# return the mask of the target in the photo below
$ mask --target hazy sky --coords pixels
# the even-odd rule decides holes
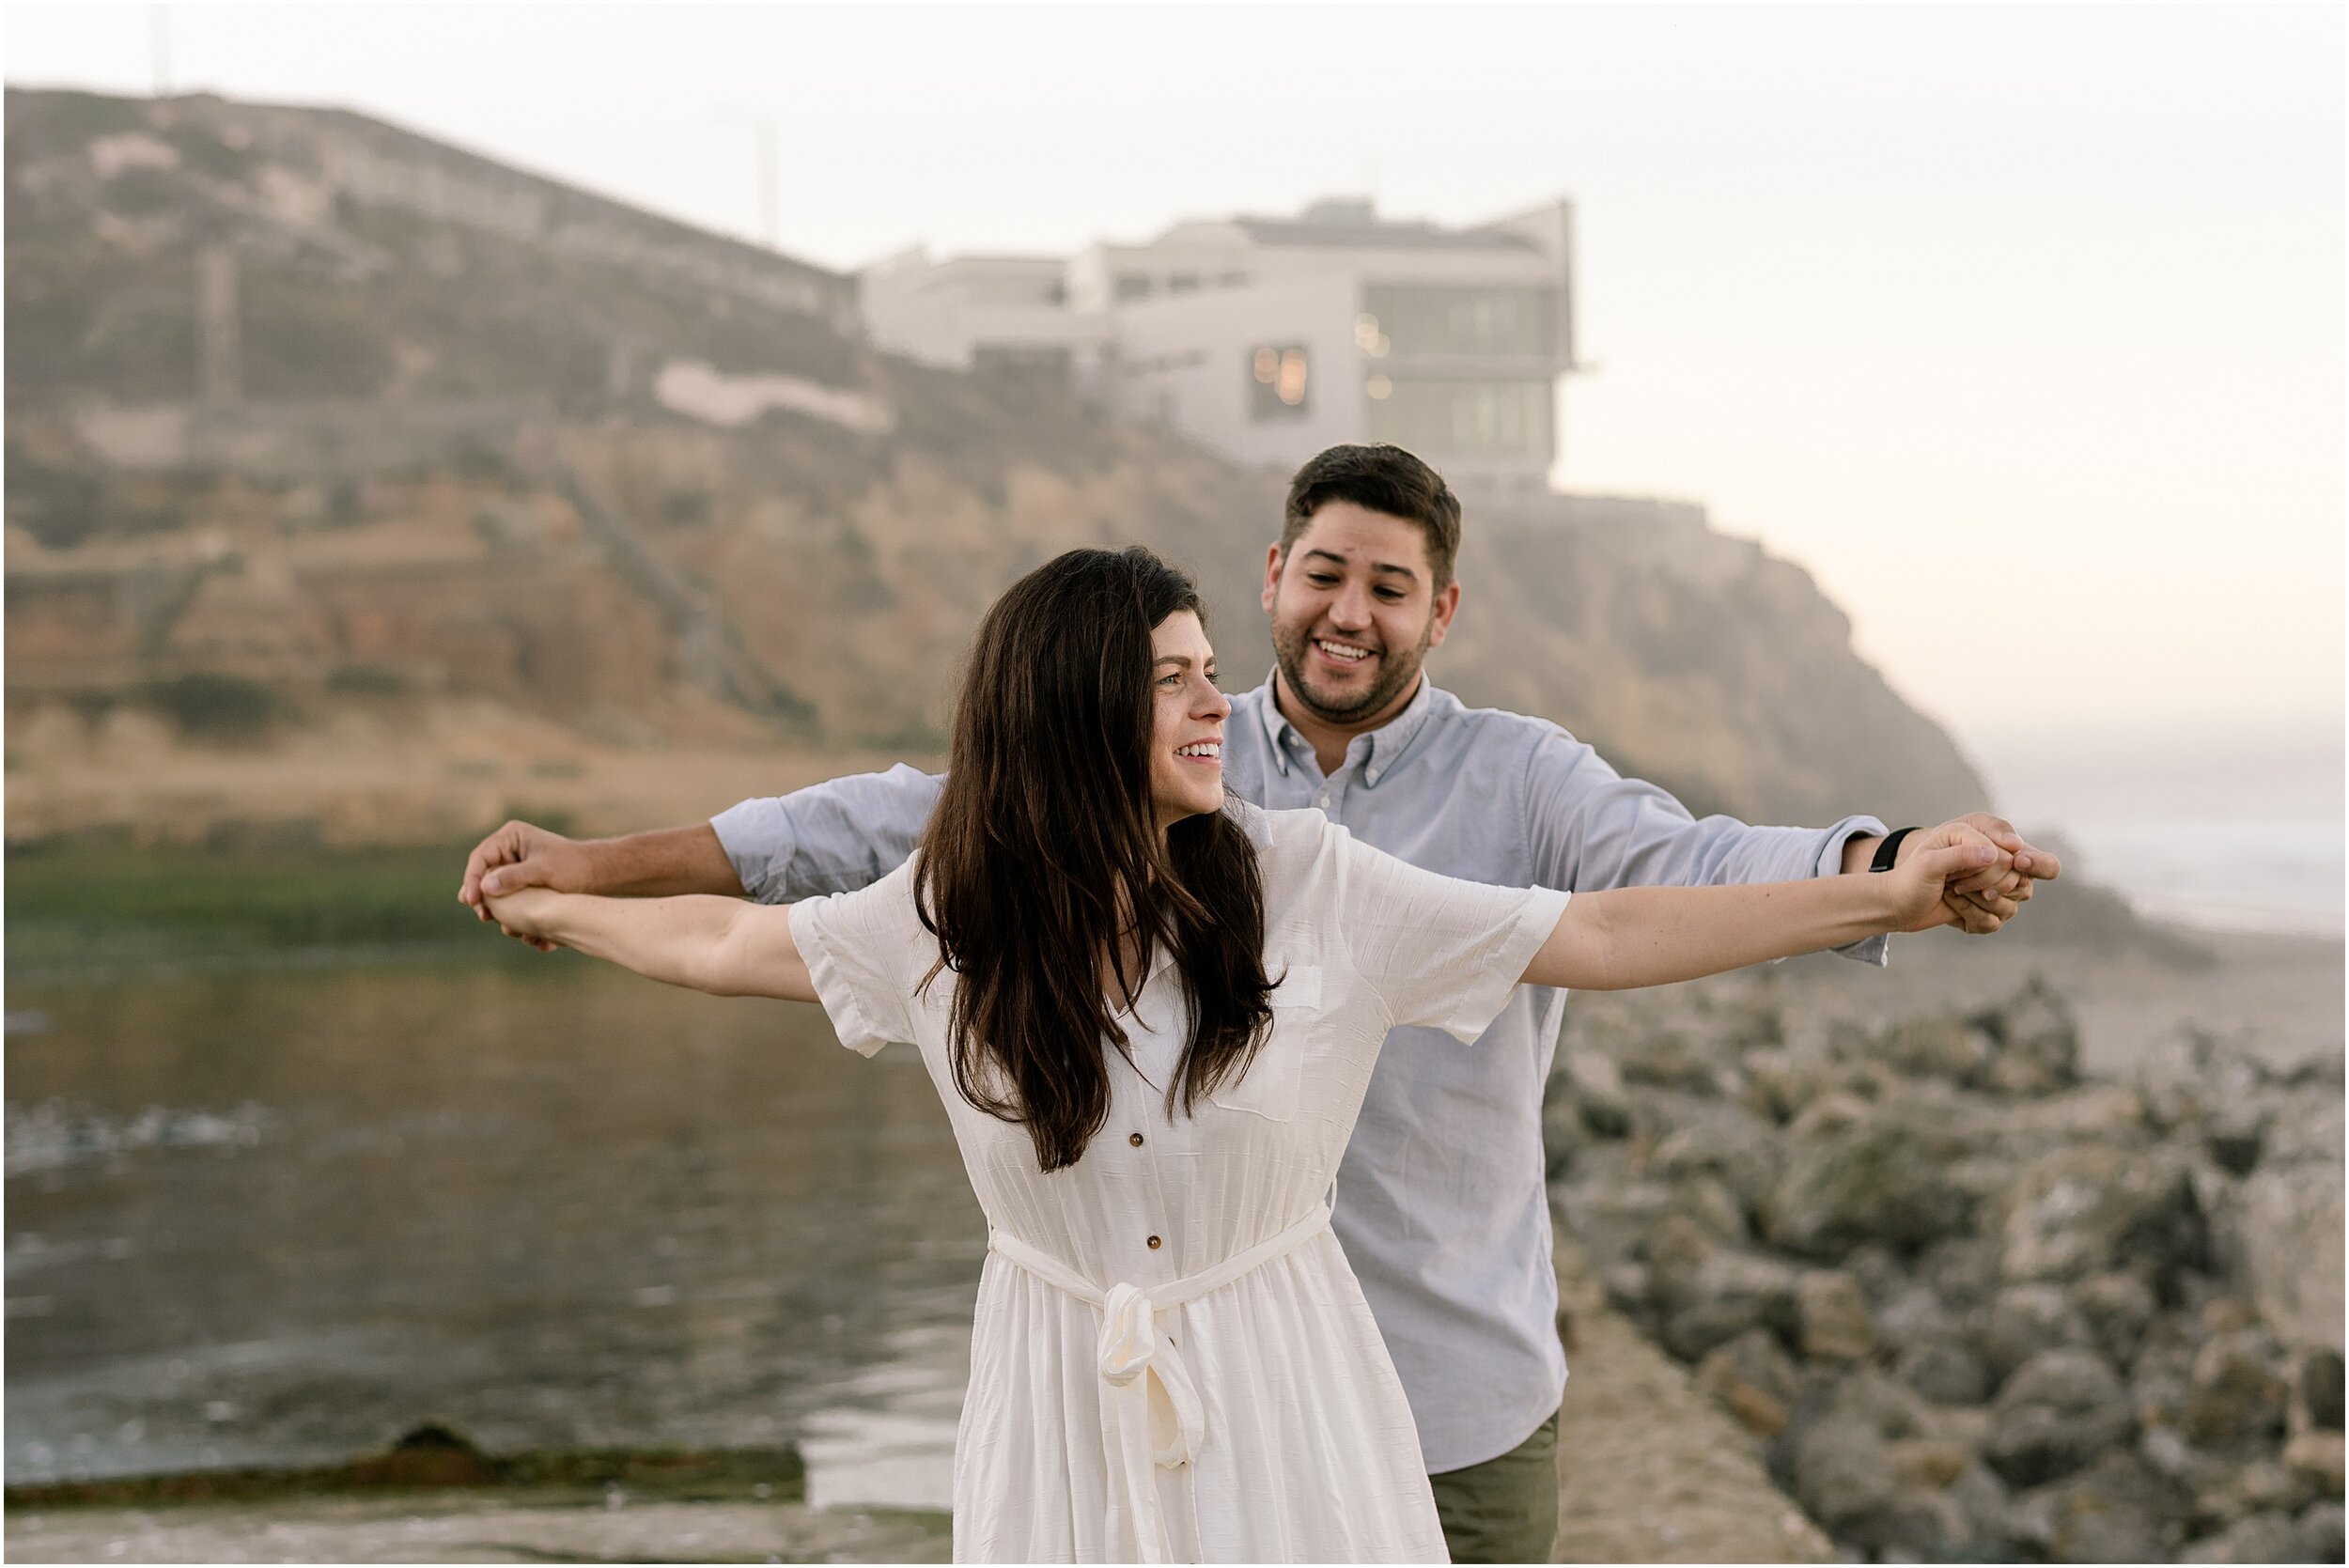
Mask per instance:
[[[1579,203],[1582,351],[1604,367],[1567,385],[1563,477],[1572,489],[1685,496],[1811,569],[1853,616],[1860,649],[1996,767],[2068,737],[2138,746],[2171,728],[2187,746],[2291,732],[2339,757],[2342,698],[2344,37],[2341,9],[1936,8],[903,8],[404,7],[217,8],[168,7],[171,85],[265,99],[347,104],[697,223],[749,233],[758,217],[753,117],[779,128],[784,248],[846,268],[905,246],[1062,251],[1096,237],[1145,238],[1179,216],[1292,210],[1318,194],[1369,189],[1390,213],[1461,223],[1563,194]],[[8,81],[150,90],[156,7],[10,7],[4,21]]]

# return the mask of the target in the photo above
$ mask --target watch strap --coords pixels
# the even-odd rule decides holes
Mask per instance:
[[[1904,827],[1889,834],[1878,843],[1869,866],[1870,872],[1884,872],[1893,869],[1901,843],[1917,828]]]

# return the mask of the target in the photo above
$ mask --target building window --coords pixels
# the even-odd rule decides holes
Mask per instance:
[[[1553,452],[1551,385],[1547,382],[1476,382],[1374,379],[1388,381],[1384,396],[1366,383],[1366,427],[1371,442],[1394,443],[1426,456],[1523,458],[1548,460]]]
[[[1550,357],[1554,350],[1555,295],[1551,290],[1536,287],[1374,285],[1364,287],[1358,334],[1366,321],[1371,332],[1398,354],[1414,355]]]
[[[1248,352],[1245,363],[1249,378],[1251,418],[1258,422],[1300,418],[1310,411],[1309,356],[1304,344],[1258,346]]]
[[[1169,275],[1167,282],[1167,291],[1171,294],[1180,294],[1197,291],[1200,286],[1199,274],[1192,272],[1175,272]]]
[[[1249,274],[1244,272],[1228,272],[1219,274],[1217,280],[1218,287],[1227,288],[1245,287],[1250,281]]]
[[[1003,344],[985,344],[973,346],[971,367],[975,374],[1012,380],[1066,382],[1071,376],[1072,355],[1066,346]]]
[[[1136,273],[1119,273],[1115,280],[1115,296],[1119,301],[1147,298],[1151,291],[1151,279],[1147,274]]]

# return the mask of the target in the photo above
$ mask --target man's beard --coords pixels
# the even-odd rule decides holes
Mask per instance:
[[[1310,631],[1284,628],[1276,620],[1272,631],[1277,664],[1286,689],[1315,717],[1330,723],[1353,723],[1375,715],[1407,689],[1420,674],[1432,639],[1434,624],[1432,615],[1416,646],[1406,655],[1398,656],[1391,649],[1377,650],[1378,675],[1363,696],[1350,701],[1332,702],[1326,693],[1317,693],[1306,672],[1312,638]]]

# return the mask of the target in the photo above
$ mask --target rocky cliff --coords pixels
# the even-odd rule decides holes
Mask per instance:
[[[144,714],[194,745],[264,745],[362,714],[394,724],[456,703],[552,724],[598,743],[935,753],[959,652],[985,602],[1018,572],[1071,545],[1143,540],[1200,571],[1234,676],[1252,680],[1267,656],[1253,583],[1277,522],[1283,475],[1237,470],[1160,431],[1114,425],[1049,384],[938,373],[873,352],[855,336],[850,279],[585,194],[358,116],[190,98],[155,101],[12,90],[7,95],[7,636],[11,769],[38,772],[46,748]],[[1516,514],[1470,516],[1460,628],[1433,668],[1463,698],[1547,714],[1703,809],[1800,822],[1859,809],[1915,821],[1980,803],[1985,791],[1949,738],[1851,653],[1847,624],[1800,568],[1712,532],[1695,506],[1567,496]]]

